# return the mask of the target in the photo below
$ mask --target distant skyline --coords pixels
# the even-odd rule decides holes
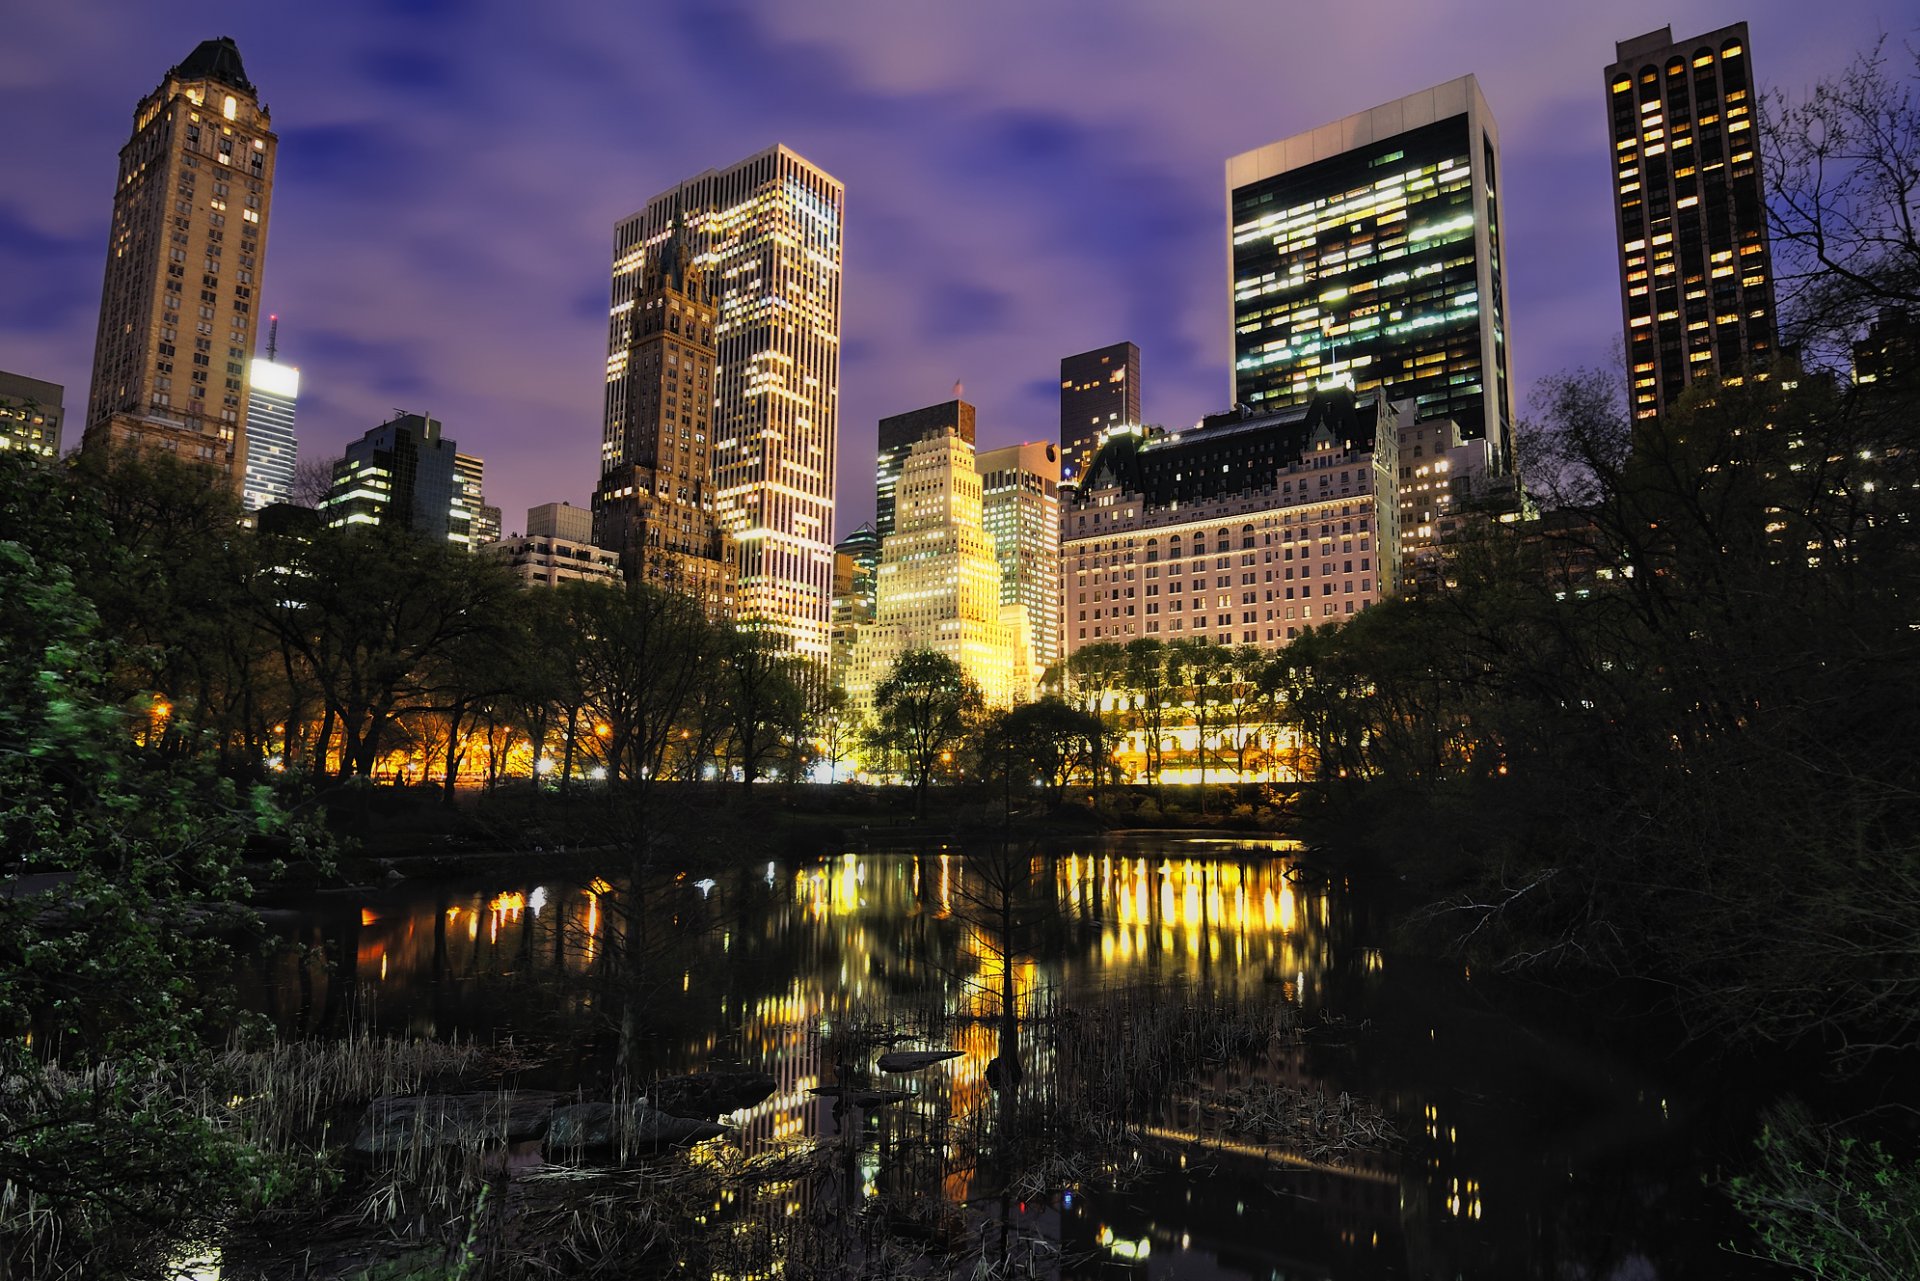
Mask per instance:
[[[598,473],[608,262],[615,223],[667,186],[782,141],[833,173],[848,188],[837,534],[870,519],[877,419],[951,398],[956,379],[978,411],[981,448],[1056,436],[1060,357],[1127,339],[1141,346],[1147,420],[1181,426],[1230,402],[1223,188],[1225,158],[1472,71],[1500,124],[1516,410],[1543,374],[1611,361],[1620,330],[1604,79],[1616,42],[1667,24],[1681,37],[1745,19],[1761,84],[1797,93],[1887,32],[1897,42],[1920,34],[1903,4],[1627,3],[1577,12],[1523,3],[1369,3],[1302,9],[1250,0],[1212,4],[1112,3],[1090,24],[1081,6],[914,6],[833,0],[797,5],[555,3],[534,14],[506,0],[348,0],[322,11],[217,3],[181,10],[76,0],[9,13],[6,44],[32,53],[0,64],[0,160],[11,177],[0,204],[0,368],[67,386],[71,421],[89,379],[117,157],[137,101],[203,38],[232,35],[282,139],[262,308],[282,315],[282,360],[302,367],[301,456],[332,457],[398,409],[433,414],[463,451],[486,457],[490,500],[517,529],[528,507],[562,499],[584,507]]]

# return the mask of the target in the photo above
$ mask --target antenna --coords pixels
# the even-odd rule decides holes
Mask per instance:
[[[277,354],[277,315],[270,315],[270,323],[267,347],[267,357],[269,362],[274,362]]]

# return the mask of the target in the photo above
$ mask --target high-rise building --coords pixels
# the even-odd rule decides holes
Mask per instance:
[[[266,358],[255,357],[250,364],[247,421],[247,448],[244,471],[243,500],[248,511],[256,511],[271,504],[291,502],[297,463],[296,413],[299,384],[299,369],[277,361],[277,316],[270,316]]]
[[[894,531],[897,487],[904,462],[913,445],[924,439],[948,435],[957,436],[971,446],[976,444],[976,407],[959,399],[938,404],[881,419],[878,425],[878,452],[876,470],[876,504],[875,531],[881,539]]]
[[[0,371],[0,449],[13,448],[25,449],[49,457],[57,457],[60,447],[64,388],[60,385]]]
[[[569,581],[584,581],[613,585],[622,580],[618,555],[595,545],[592,538],[593,516],[589,510],[558,501],[528,509],[526,534],[490,541],[479,549],[504,561],[524,587],[554,587]]]
[[[1061,359],[1060,441],[1065,479],[1076,479],[1083,474],[1099,444],[1103,433],[1119,427],[1139,425],[1142,421],[1139,376],[1139,349],[1131,342],[1125,342]]]
[[[1474,76],[1469,75],[1231,158],[1226,165],[1234,401],[1261,415],[1309,403],[1318,392],[1342,385],[1413,402],[1417,420],[1453,418],[1467,437],[1493,439],[1503,470],[1512,460],[1509,357],[1504,314],[1504,263],[1498,198],[1498,130]]]
[[[474,550],[486,543],[499,540],[502,531],[500,508],[485,503],[485,466],[483,457],[456,451],[454,459],[454,472],[459,491],[459,500],[469,520],[469,547]]]
[[[1626,349],[1635,418],[1654,417],[1700,376],[1731,382],[1766,369],[1776,354],[1774,295],[1758,149],[1759,124],[1746,23],[1737,23],[1694,38],[1675,42],[1668,26],[1616,45],[1616,62],[1606,70]]]
[[[1001,603],[1025,606],[1036,671],[1043,672],[1060,659],[1060,513],[1061,449],[1053,443],[1043,441],[1015,445],[979,453],[975,460],[983,484],[983,521],[1000,569]]]
[[[713,274],[696,260],[684,222],[677,222],[667,239],[651,249],[626,310],[618,314],[613,331],[626,343],[618,359],[609,361],[604,424],[602,474],[593,499],[598,544],[616,554],[628,579],[695,597],[712,620],[732,616],[737,589],[736,547],[721,528],[716,505],[713,441],[716,296]]]
[[[857,629],[874,620],[877,595],[877,580],[881,551],[881,541],[872,524],[864,524],[835,545],[835,568],[831,623],[832,652],[831,674],[834,684],[844,685]]]
[[[609,340],[607,416],[603,467],[617,457],[625,420],[631,319],[646,260],[659,254],[682,220],[697,262],[716,284],[715,367],[712,395],[713,504],[723,530],[737,545],[736,616],[777,636],[798,658],[828,662],[838,385],[844,188],[837,180],[784,146],[776,145],[723,170],[709,170],[661,194],[616,227]]]
[[[862,712],[870,711],[874,692],[903,654],[932,649],[954,660],[979,687],[989,706],[1009,706],[1031,699],[1035,674],[1024,606],[1001,603],[1000,570],[983,523],[983,488],[972,445],[958,434],[928,435],[911,447],[900,476],[894,532],[883,537],[874,621],[857,629],[845,685],[851,704]]]
[[[1400,564],[1398,433],[1415,417],[1410,401],[1389,405],[1338,386],[1301,405],[1262,415],[1241,407],[1180,433],[1119,433],[1109,439],[1063,505],[1061,552],[1066,654],[1103,641],[1204,639],[1219,644],[1282,648],[1306,628],[1341,622],[1396,592]]]
[[[420,414],[401,413],[348,446],[344,458],[334,464],[332,485],[319,510],[328,527],[364,524],[409,531],[430,539],[445,540],[464,548],[470,547],[472,515],[455,463],[456,443],[442,437],[439,421]]]
[[[247,364],[254,349],[277,141],[232,39],[203,40],[135,109],[133,135],[121,150],[83,447],[91,451],[126,445],[161,449],[220,470],[241,490],[247,452]]]

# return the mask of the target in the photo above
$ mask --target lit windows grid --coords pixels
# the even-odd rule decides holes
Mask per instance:
[[[1462,114],[1349,153],[1242,186],[1232,193],[1236,399],[1260,409],[1304,402],[1321,386],[1348,378],[1359,391],[1387,385],[1396,396],[1412,395],[1420,417],[1454,416],[1477,434],[1485,429],[1479,291],[1469,117]]]

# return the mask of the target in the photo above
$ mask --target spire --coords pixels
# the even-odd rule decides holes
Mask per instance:
[[[227,35],[200,42],[188,57],[171,69],[170,76],[182,80],[211,79],[250,94],[254,92],[254,86],[246,77],[240,54],[233,39]]]
[[[270,324],[267,345],[267,358],[269,362],[275,362],[277,353],[277,315],[270,315]]]

